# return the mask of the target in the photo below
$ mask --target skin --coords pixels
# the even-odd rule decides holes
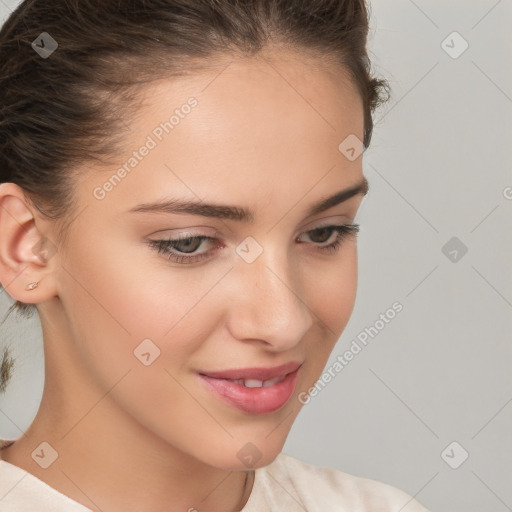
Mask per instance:
[[[0,281],[12,298],[37,305],[44,334],[46,380],[40,409],[25,435],[1,453],[4,460],[23,468],[83,505],[105,511],[234,510],[248,500],[242,489],[249,470],[236,455],[250,441],[262,454],[254,469],[271,463],[281,450],[302,404],[297,396],[316,382],[352,313],[357,287],[357,238],[346,238],[336,253],[320,253],[317,248],[326,242],[310,232],[329,220],[333,224],[352,223],[363,198],[360,194],[318,215],[306,217],[307,208],[334,193],[362,181],[362,156],[351,162],[337,148],[350,133],[363,138],[363,111],[360,96],[341,70],[277,49],[265,56],[221,62],[218,67],[177,80],[164,80],[148,85],[144,109],[130,124],[127,158],[169,113],[193,95],[200,104],[101,201],[92,196],[94,188],[102,185],[122,163],[105,170],[85,165],[75,189],[78,216],[72,223],[65,245],[59,245],[55,223],[41,216],[24,197],[22,189],[11,183],[0,185]],[[252,416],[232,407],[212,395],[199,380],[196,372],[259,366],[275,366],[291,361],[303,361],[293,397],[277,412]],[[254,224],[188,215],[127,213],[131,207],[173,196],[253,209]],[[147,245],[147,239],[175,238],[179,230],[209,235],[215,230],[222,247],[205,241],[195,252],[211,252],[207,259],[188,265],[173,262]],[[162,352],[150,366],[143,365],[132,352],[148,337]],[[249,235],[261,245],[263,253],[249,265],[234,250]],[[58,452],[58,459],[45,470],[30,455],[45,440]],[[47,259],[31,250],[43,236],[52,241],[59,250]],[[39,287],[26,292],[25,285],[39,280]]]

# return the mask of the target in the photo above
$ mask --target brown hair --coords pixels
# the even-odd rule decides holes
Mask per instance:
[[[116,0],[55,0],[51,2],[24,0],[9,17],[0,30],[0,182],[13,182],[24,190],[27,200],[44,215],[55,220],[59,235],[58,243],[64,241],[68,219],[74,216],[73,188],[79,167],[90,161],[100,166],[112,164],[123,149],[123,120],[137,111],[137,95],[141,87],[153,80],[183,75],[208,66],[216,56],[251,56],[271,45],[298,51],[341,67],[351,78],[362,98],[364,111],[364,147],[369,146],[373,128],[372,114],[377,107],[389,98],[390,90],[387,80],[372,77],[366,46],[369,27],[369,9],[364,0],[133,0],[121,3]],[[32,44],[43,37],[49,50],[51,42],[46,33],[59,45],[44,59]],[[29,318],[37,306],[15,301],[8,313],[15,309]],[[4,386],[9,377],[9,357],[4,353],[0,373]]]

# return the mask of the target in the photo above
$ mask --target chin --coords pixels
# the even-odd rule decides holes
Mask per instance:
[[[255,435],[250,438],[245,436],[246,441],[242,441],[239,437],[231,440],[225,443],[215,443],[215,447],[212,446],[213,451],[209,453],[206,458],[204,453],[197,457],[204,462],[214,467],[225,470],[236,471],[243,471],[254,470],[260,467],[266,466],[275,460],[275,459],[281,452],[286,439],[282,432],[278,436],[277,433],[269,435],[267,431],[264,435]],[[213,438],[211,442],[216,442]]]

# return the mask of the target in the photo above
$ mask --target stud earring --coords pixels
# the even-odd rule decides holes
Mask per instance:
[[[27,285],[25,289],[27,290],[31,290],[37,287],[38,286],[38,282],[32,282]]]

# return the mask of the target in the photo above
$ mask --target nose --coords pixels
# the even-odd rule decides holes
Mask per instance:
[[[300,273],[284,257],[273,256],[267,248],[255,261],[250,264],[239,260],[231,272],[230,283],[231,297],[228,318],[228,327],[233,337],[241,341],[265,344],[266,348],[276,352],[289,350],[298,344],[313,324],[315,316],[309,307],[307,290],[301,284]]]

